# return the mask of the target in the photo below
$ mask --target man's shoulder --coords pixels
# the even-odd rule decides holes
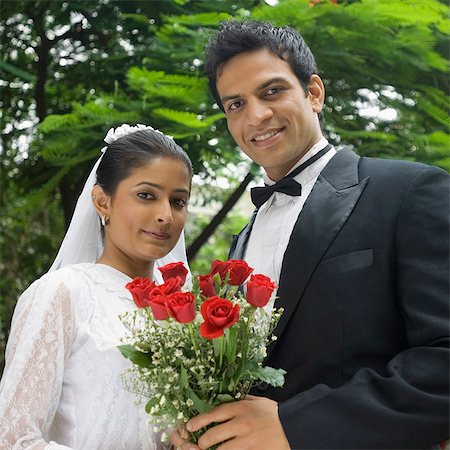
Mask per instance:
[[[369,189],[366,193],[375,193],[382,196],[384,192],[388,197],[401,196],[403,192],[413,189],[420,188],[425,186],[427,189],[444,191],[449,188],[450,180],[449,174],[441,168],[423,163],[403,160],[372,157],[360,156],[348,147],[338,151],[336,156],[332,159],[337,158],[330,169],[328,175],[336,183],[337,178],[348,177],[348,173],[352,173],[353,179],[361,181],[367,179]]]
[[[414,176],[424,171],[426,172],[439,173],[447,175],[449,174],[439,167],[419,162],[404,160],[383,158],[369,157],[363,156],[360,158],[359,167],[361,172],[367,172],[368,175],[373,174],[389,176],[406,176],[404,177]]]

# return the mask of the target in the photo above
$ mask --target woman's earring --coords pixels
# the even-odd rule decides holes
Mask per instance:
[[[102,216],[101,219],[101,223],[104,228],[109,222],[109,218],[106,218],[106,216]]]

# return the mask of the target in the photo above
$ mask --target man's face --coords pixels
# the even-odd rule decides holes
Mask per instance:
[[[229,60],[218,70],[217,87],[226,115],[228,128],[239,147],[256,163],[262,166],[270,178],[275,181],[281,179],[292,167],[322,136],[317,114],[321,111],[324,99],[324,88],[321,80],[317,75],[313,75],[309,84],[309,91],[307,95],[288,63],[264,48],[240,53]]]

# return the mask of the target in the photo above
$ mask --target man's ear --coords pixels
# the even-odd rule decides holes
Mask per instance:
[[[99,185],[94,185],[91,196],[93,204],[96,210],[100,217],[105,218],[109,218],[110,214],[110,196],[106,194],[103,190]]]
[[[321,112],[324,104],[325,96],[325,90],[324,85],[321,79],[317,74],[313,74],[308,85],[309,94],[309,98],[314,112],[319,113]]]

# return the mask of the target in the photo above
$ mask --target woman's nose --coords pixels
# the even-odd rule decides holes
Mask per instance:
[[[155,217],[157,222],[163,224],[170,223],[173,221],[172,210],[171,206],[169,202],[165,202],[160,205],[158,209]]]

